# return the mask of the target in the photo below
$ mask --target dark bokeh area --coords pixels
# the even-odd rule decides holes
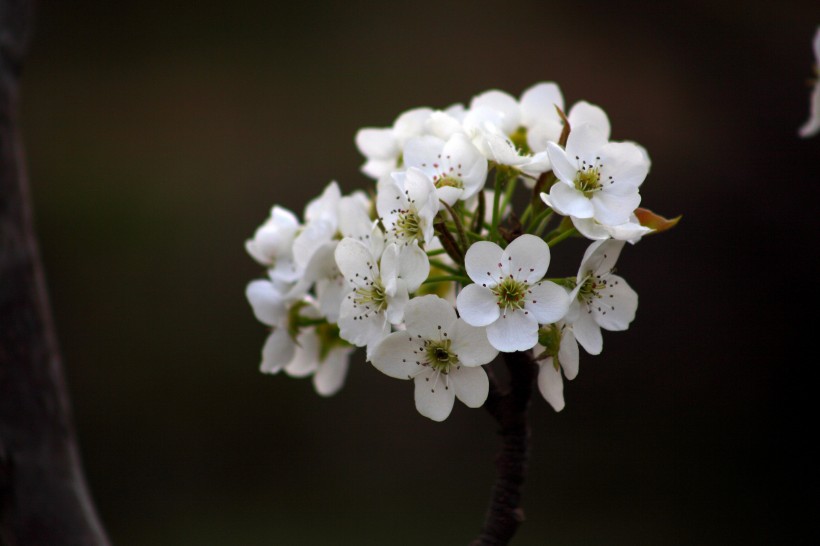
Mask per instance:
[[[642,189],[643,205],[667,216],[685,215],[678,229],[625,248],[617,269],[641,295],[637,318],[627,333],[605,333],[601,356],[581,355],[581,374],[564,388],[568,407],[557,415],[540,397],[533,402],[533,453],[524,499],[528,518],[515,545],[634,545],[811,544],[808,522],[818,510],[810,351],[816,259],[820,139],[799,140],[796,130],[808,116],[813,34],[820,20],[817,2],[688,2],[651,4],[578,1],[314,3],[145,1],[141,2],[43,1],[39,4],[36,29],[23,79],[24,127],[37,222],[87,476],[103,521],[117,546],[209,544],[466,545],[480,527],[493,477],[497,440],[490,416],[457,403],[449,420],[435,424],[415,412],[410,384],[380,375],[357,354],[344,389],[329,400],[316,396],[309,381],[258,373],[259,352],[266,335],[244,298],[245,284],[263,273],[242,247],[275,202],[301,214],[305,204],[333,179],[346,191],[368,187],[352,137],[360,126],[388,126],[401,111],[417,106],[444,107],[494,87],[517,95],[537,81],[557,81],[569,105],[582,99],[601,105],[611,117],[614,139],[638,141],[648,149],[654,165]],[[574,275],[582,248],[568,245],[555,250],[550,275]]]

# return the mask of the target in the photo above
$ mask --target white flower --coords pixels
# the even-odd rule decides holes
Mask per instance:
[[[631,215],[640,203],[639,189],[650,167],[645,152],[641,147],[629,142],[608,142],[602,130],[590,124],[583,124],[570,132],[565,150],[553,143],[548,143],[548,152],[557,181],[551,188],[549,194],[541,193],[542,200],[560,214],[582,219],[593,218],[603,225],[614,226],[628,222]]]
[[[815,59],[815,79],[810,101],[810,114],[809,118],[799,130],[799,135],[804,138],[813,136],[820,132],[820,27],[818,27],[813,40],[813,47]]]
[[[579,350],[571,327],[562,321],[541,330],[541,337],[547,337],[551,343],[549,348],[537,344],[535,351],[537,356],[545,355],[537,361],[540,366],[537,382],[540,391],[542,395],[555,411],[561,411],[565,405],[563,393],[563,381],[561,371],[568,380],[572,380],[577,376],[579,368]]]
[[[415,404],[419,413],[435,421],[444,421],[451,412],[456,397],[470,408],[481,407],[487,398],[489,386],[488,377],[481,365],[491,362],[499,352],[489,344],[483,329],[471,326],[457,317],[452,305],[433,294],[412,299],[407,305],[405,312],[406,330],[390,334],[374,350],[370,358],[375,367],[389,376],[400,379],[413,379],[415,384]]]
[[[439,209],[439,202],[435,187],[431,179],[419,169],[411,168],[406,171],[393,173],[392,176],[382,178],[378,181],[376,204],[378,213],[387,232],[389,241],[407,245],[417,241],[419,246],[431,241],[434,235],[433,221]]]
[[[603,343],[601,328],[611,331],[621,331],[626,330],[635,317],[638,301],[637,293],[619,276],[612,273],[613,269],[625,242],[610,239],[592,243],[586,250],[576,278],[576,286],[571,295],[572,301],[565,321],[572,325],[575,337],[580,345],[590,354],[596,355],[601,352]]]
[[[487,334],[490,344],[500,351],[511,352],[531,349],[537,342],[538,325],[555,322],[564,316],[569,306],[569,299],[565,290],[554,283],[542,280],[548,268],[550,257],[549,247],[543,240],[533,235],[525,234],[516,239],[504,250],[494,243],[486,241],[475,242],[468,250],[465,257],[466,272],[475,284],[466,285],[457,298],[457,306],[462,319],[474,326],[487,326]]]
[[[533,152],[546,151],[549,142],[557,143],[563,130],[563,123],[553,106],[550,112],[545,112],[542,120],[528,127],[527,134],[527,143]],[[585,101],[576,102],[566,115],[571,128],[578,127],[584,124],[589,124],[598,128],[608,141],[611,128],[608,116],[601,108]]]
[[[245,292],[258,320],[274,328],[263,345],[260,369],[263,373],[275,374],[283,370],[292,377],[312,376],[315,390],[322,396],[330,396],[342,387],[347,371],[349,357],[354,348],[340,339],[336,325],[326,324],[304,327],[292,322],[301,318],[316,319],[321,315],[311,300],[288,301],[280,290],[270,281],[259,280],[250,282]]]
[[[283,368],[285,372],[292,377],[311,377],[316,392],[323,396],[331,396],[340,390],[344,383],[349,365],[349,358],[355,348],[338,338],[338,328],[331,324],[321,324],[323,325],[301,328],[294,341],[289,335],[285,341],[281,335],[269,350],[278,356],[284,353],[289,354],[290,358]],[[279,329],[270,336],[276,337],[278,332],[287,330]],[[263,367],[263,372],[272,373]]]
[[[432,108],[417,108],[402,113],[390,128],[363,128],[358,131],[355,138],[356,145],[360,152],[368,159],[361,167],[362,172],[371,178],[378,179],[397,169],[402,153],[405,142],[410,138],[424,134],[426,120],[431,116]]]
[[[340,337],[357,346],[367,346],[369,350],[390,332],[390,323],[398,324],[402,320],[405,306],[409,298],[409,292],[415,290],[426,278],[429,272],[429,262],[426,255],[422,250],[423,261],[415,251],[403,252],[397,244],[389,244],[384,250],[381,260],[384,271],[379,270],[379,257],[374,255],[369,247],[360,241],[346,237],[338,245],[335,252],[337,266],[348,283],[351,290],[341,303],[339,318]],[[412,248],[419,248],[414,244]]]
[[[326,187],[320,196],[310,201],[305,209],[304,216],[305,225],[294,240],[293,247],[294,259],[298,270],[301,275],[315,252],[324,244],[330,241],[337,232],[339,221],[339,205],[342,198],[341,191],[337,183],[332,180]]]
[[[404,149],[404,162],[407,168],[415,167],[425,173],[433,182],[438,198],[452,206],[458,199],[465,200],[476,194],[485,184],[488,168],[486,159],[463,133],[455,133],[446,141],[433,136],[426,136],[408,140]]]
[[[308,216],[311,220],[293,245],[298,249],[299,263],[306,261],[300,268],[302,275],[292,290],[291,297],[301,297],[314,285],[318,304],[322,313],[330,322],[338,321],[340,303],[349,288],[335,262],[335,250],[339,240],[347,236],[359,240],[368,245],[375,255],[381,255],[384,243],[383,237],[369,216],[370,202],[363,194],[355,193],[351,195],[329,200],[333,207],[313,208]],[[334,187],[334,182],[328,189]]]
[[[260,264],[268,267],[271,278],[279,281],[288,282],[295,281],[298,277],[298,272],[294,263],[293,254],[293,242],[299,227],[298,219],[291,211],[279,206],[273,206],[269,219],[255,231],[254,237],[245,242],[245,247],[248,253]]]

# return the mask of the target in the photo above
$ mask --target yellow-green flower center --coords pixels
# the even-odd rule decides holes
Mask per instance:
[[[436,188],[448,187],[452,187],[460,189],[463,189],[463,182],[459,179],[454,177],[448,176],[444,176],[437,179],[434,183]]]
[[[369,286],[356,288],[354,292],[354,302],[356,306],[360,306],[377,313],[383,311],[387,306],[385,290],[380,279],[375,279]]]
[[[415,208],[412,207],[408,210],[400,211],[395,222],[394,231],[396,238],[407,242],[411,242],[417,239],[420,243],[424,242],[423,234],[421,226],[421,221]]]
[[[451,340],[445,339],[439,341],[427,340],[425,342],[426,361],[433,369],[447,375],[450,371],[451,367],[459,365],[458,355],[451,351]]]
[[[598,167],[584,166],[576,175],[574,182],[576,189],[580,191],[588,198],[601,188],[600,177],[600,168]]]
[[[498,306],[504,309],[520,309],[524,307],[524,299],[527,293],[527,284],[516,280],[511,277],[507,277],[497,285],[491,289],[497,298]]]

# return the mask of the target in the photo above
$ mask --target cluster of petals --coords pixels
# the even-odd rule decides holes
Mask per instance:
[[[613,269],[626,240],[634,244],[652,230],[639,224],[640,188],[651,166],[646,150],[634,142],[610,141],[610,122],[602,108],[581,100],[566,111],[561,89],[554,82],[540,82],[516,97],[495,88],[476,95],[467,103],[440,109],[421,107],[404,112],[388,127],[366,127],[357,132],[354,142],[365,159],[360,171],[374,180],[373,190],[344,195],[335,181],[306,205],[301,218],[279,205],[246,243],[246,250],[266,271],[266,277],[247,284],[246,296],[256,318],[270,329],[262,350],[261,371],[311,378],[318,394],[336,394],[344,383],[350,356],[357,347],[363,348],[368,362],[390,377],[413,381],[416,410],[424,416],[439,422],[450,416],[457,398],[471,409],[485,404],[490,382],[484,368],[501,352],[532,351],[540,367],[537,385],[544,399],[558,412],[564,408],[563,381],[578,375],[580,347],[593,356],[603,348],[602,330],[624,331],[634,319],[638,296]],[[550,246],[570,234],[564,221],[551,234],[546,228],[553,214],[569,217],[576,231],[593,242],[585,252],[577,275],[554,283],[546,277],[551,259]],[[521,180],[529,190],[531,207],[520,217],[513,216],[513,193]],[[539,193],[551,170],[555,181],[539,195],[547,210],[532,191],[538,181]],[[489,173],[496,171],[496,190],[486,187]],[[504,248],[492,241],[511,241]]]

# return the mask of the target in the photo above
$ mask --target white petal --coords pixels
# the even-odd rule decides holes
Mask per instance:
[[[564,108],[564,102],[562,94],[558,85],[552,82],[542,82],[527,89],[521,96],[520,102],[521,114],[521,124],[527,128],[549,121],[560,121],[555,107],[558,106],[563,112]]]
[[[606,181],[611,176],[616,184],[640,187],[649,172],[650,163],[646,150],[632,142],[610,142],[599,150],[602,165],[601,172],[601,180]]]
[[[571,129],[586,123],[595,126],[602,131],[605,139],[609,139],[611,129],[609,120],[604,110],[597,106],[584,101],[579,101],[573,105],[567,116]]]
[[[498,319],[487,327],[487,336],[491,345],[502,352],[512,352],[530,350],[537,342],[538,323],[533,315],[524,310],[511,310],[502,313]]]
[[[503,277],[502,267],[502,257],[503,251],[497,244],[486,241],[478,241],[470,246],[465,255],[465,266],[467,274],[472,280],[480,285],[493,286],[499,282]]]
[[[454,389],[446,384],[446,376],[435,373],[431,370],[427,373],[423,373],[416,376],[414,380],[415,385],[414,394],[416,407],[420,414],[435,421],[443,421],[448,417],[452,410],[454,404],[455,394]]]
[[[599,305],[593,305],[595,320],[602,328],[612,331],[622,331],[628,329],[630,323],[634,320],[638,304],[638,295],[626,282],[623,278],[616,275],[610,275],[607,279],[607,288],[601,291]]]
[[[391,227],[397,215],[396,209],[406,209],[408,204],[407,199],[402,189],[402,185],[396,180],[394,176],[384,176],[378,180],[377,185],[376,206],[378,214],[386,224],[388,229]],[[405,173],[402,172],[400,177],[403,183]]]
[[[389,334],[390,328],[384,313],[369,312],[365,314],[363,309],[354,307],[353,296],[349,294],[342,302],[340,309],[339,325],[341,338],[356,346],[363,346],[375,344]]]
[[[550,252],[549,247],[543,239],[530,234],[523,234],[511,242],[503,252],[501,261],[506,265],[506,273],[512,274],[515,279],[532,284],[542,279],[546,273],[550,262]]]
[[[560,180],[574,187],[574,181],[578,171],[578,162],[573,158],[568,157],[567,152],[555,143],[547,143],[547,152],[556,177]]]
[[[400,144],[404,144],[408,139],[423,134],[425,123],[432,113],[432,109],[424,107],[419,107],[404,112],[398,116],[393,125],[393,131]]]
[[[550,357],[541,364],[537,380],[539,390],[544,398],[553,408],[557,412],[562,410],[565,406],[563,391],[563,381],[560,372],[555,369],[553,358]]]
[[[388,321],[393,324],[398,324],[402,322],[404,318],[404,310],[409,300],[409,294],[404,280],[400,279],[397,282],[396,294],[386,296],[387,306],[385,312]]]
[[[463,320],[458,320],[449,335],[452,340],[451,348],[454,353],[456,353],[461,364],[468,367],[484,365],[489,363],[497,356],[498,352],[488,341],[485,328],[471,326]]]
[[[249,283],[246,289],[246,296],[253,310],[255,317],[261,322],[270,326],[282,325],[287,315],[287,311],[283,295],[270,281],[262,280],[254,280]]]
[[[536,320],[541,324],[548,324],[556,322],[564,318],[569,308],[570,300],[566,290],[562,287],[550,281],[544,281],[530,287],[530,291],[525,300],[525,308],[532,313]]]
[[[419,247],[416,241],[407,245],[403,245],[400,250],[398,263],[399,265],[399,271],[398,276],[405,281],[407,290],[413,292],[429,277],[430,267],[429,258],[424,250]]]
[[[419,374],[422,370],[421,360],[423,348],[423,342],[418,340],[408,332],[400,331],[389,335],[376,345],[371,352],[369,359],[375,368],[391,377],[399,379],[410,379]]]
[[[435,196],[436,189],[430,177],[421,170],[416,168],[409,168],[406,173],[404,185],[407,197],[410,202],[415,204],[417,209],[421,209],[429,200],[431,196]]]
[[[465,193],[464,189],[458,188],[451,186],[443,186],[436,189],[437,197],[442,201],[448,205],[453,206],[459,199],[463,198]],[[427,241],[427,237],[425,235],[425,241]]]
[[[482,406],[488,397],[489,383],[488,377],[483,367],[465,367],[463,366],[450,372],[450,382],[455,391],[456,396],[466,405],[471,408],[477,408]]]
[[[561,210],[565,215],[574,217],[585,218],[591,218],[594,214],[594,208],[592,203],[584,194],[568,184],[561,182],[557,182],[551,187],[549,195],[551,202],[555,204],[555,208]]]
[[[577,376],[579,369],[579,349],[572,328],[566,326],[562,332],[561,343],[560,341],[558,356],[560,364],[564,374],[568,380],[572,380]]]
[[[319,340],[314,331],[305,330],[298,336],[293,358],[289,362],[284,369],[287,374],[293,377],[304,377],[310,375],[317,369],[319,354]]]
[[[816,135],[820,130],[820,82],[815,84],[810,96],[810,114],[808,119],[799,129],[798,134],[803,138],[807,138]]]
[[[295,350],[295,344],[285,328],[277,328],[268,337],[262,349],[262,360],[260,370],[264,373],[274,374],[279,372],[293,357]]]
[[[322,219],[333,223],[334,229],[337,223],[338,211],[338,207],[341,197],[341,191],[337,182],[333,181],[326,186],[320,196],[310,201],[306,207],[304,214],[306,221],[311,222]]]
[[[315,390],[322,396],[331,396],[340,390],[344,384],[349,364],[349,357],[353,349],[349,347],[333,348],[327,356],[324,361],[320,363],[319,368],[313,376],[313,382]]]
[[[538,124],[530,128],[527,132],[527,144],[533,152],[548,151],[548,143],[555,143],[559,140],[563,127],[560,121],[549,120]]]
[[[440,340],[445,332],[451,340],[455,335],[455,324],[457,320],[456,313],[450,303],[435,295],[427,295],[411,299],[406,307],[404,316],[407,334],[421,335],[423,339]]]
[[[406,167],[411,168],[411,167],[418,168],[429,174],[434,172],[433,164],[439,158],[446,141],[434,136],[427,135],[410,139],[404,144],[403,155],[403,160]]]
[[[486,326],[496,321],[500,314],[497,297],[488,289],[477,284],[470,284],[463,288],[459,293],[457,297],[457,306],[459,314],[464,321],[473,326]]]
[[[605,191],[596,193],[592,196],[591,200],[594,210],[594,218],[602,224],[609,226],[619,225],[627,222],[630,216],[640,204],[640,196],[636,191],[630,195],[623,197],[615,196]]]
[[[338,229],[343,237],[350,237],[362,240],[368,239],[372,229],[373,222],[369,216],[369,202],[363,203],[359,198],[351,196],[345,196],[339,201],[338,210]]]
[[[581,282],[590,270],[598,274],[609,273],[614,267],[625,244],[623,241],[608,240],[593,243],[586,248],[578,273],[577,282]]]
[[[520,123],[520,112],[518,104],[515,98],[502,91],[496,90],[490,90],[476,96],[471,100],[470,107],[471,110],[481,107],[486,107],[496,111],[501,115],[501,130],[508,135],[513,133],[518,127]]]
[[[377,180],[385,176],[390,174],[390,172],[396,169],[398,163],[396,158],[382,160],[378,159],[371,159],[365,162],[361,167],[361,172],[370,177]]]
[[[603,344],[603,340],[600,328],[591,315],[587,311],[585,307],[582,307],[581,312],[578,318],[573,324],[573,332],[578,343],[584,348],[586,352],[592,355],[596,355],[601,353]]]
[[[399,259],[400,247],[395,242],[387,245],[380,259],[380,269],[381,279],[383,283],[386,294],[392,296],[396,294],[400,268]]]
[[[369,158],[380,159],[388,159],[396,157],[401,153],[391,128],[363,128],[358,131],[355,137],[356,146],[363,155]]]
[[[592,240],[605,240],[611,238],[611,233],[607,226],[604,226],[596,221],[592,218],[583,218],[571,217],[572,221],[575,228],[585,237]]]
[[[334,254],[337,266],[344,277],[352,286],[358,287],[367,285],[375,279],[379,278],[379,269],[375,259],[368,248],[364,244],[357,240],[350,238],[346,238],[339,242]]]
[[[461,133],[456,133],[448,140],[441,151],[442,159],[448,167],[445,175],[453,176],[462,181],[464,188],[464,195],[460,198],[465,199],[473,195],[485,185],[488,168],[487,160],[465,135]]]
[[[425,132],[445,140],[454,134],[463,131],[461,122],[455,117],[445,112],[437,111],[432,113],[425,123]]]
[[[595,126],[588,124],[582,124],[577,127],[572,127],[567,142],[566,149],[566,153],[569,158],[576,158],[577,162],[585,161],[589,164],[595,164],[596,158],[599,154],[600,150],[607,144],[607,139],[603,130]]]
[[[297,270],[301,272],[305,269],[316,251],[322,246],[330,242],[335,234],[337,228],[336,223],[324,218],[313,221],[307,225],[295,239],[293,243],[293,250],[294,260],[297,266]]]

